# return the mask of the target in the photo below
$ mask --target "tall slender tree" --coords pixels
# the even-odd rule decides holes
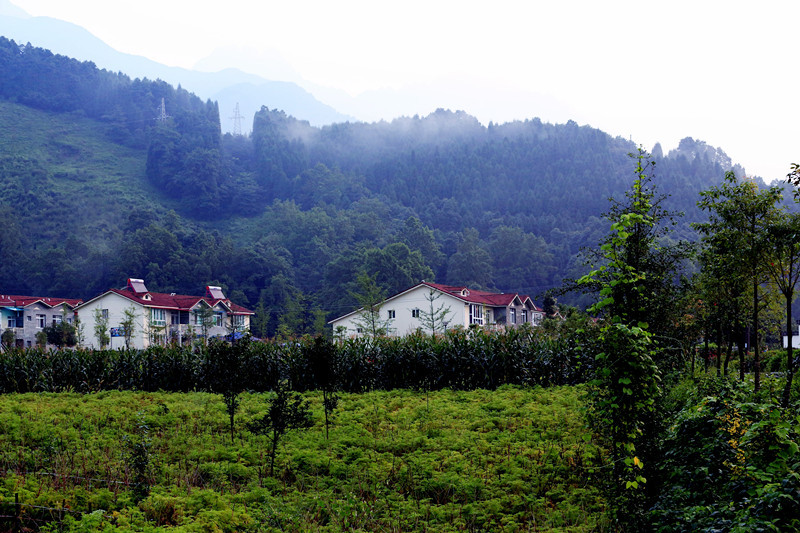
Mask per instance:
[[[800,278],[800,213],[787,213],[767,229],[770,242],[773,244],[772,254],[765,266],[772,280],[785,298],[785,308],[786,330],[788,338],[786,360],[786,379],[782,399],[782,404],[784,408],[788,407],[794,369],[792,332],[794,328],[792,317],[792,304],[795,298],[795,291]]]
[[[761,191],[755,182],[747,179],[739,180],[734,172],[727,172],[723,184],[702,192],[698,206],[709,213],[709,221],[693,225],[701,233],[703,242],[721,259],[727,260],[732,268],[747,274],[752,292],[751,320],[754,373],[754,387],[757,392],[760,387],[760,376],[759,315],[762,299],[761,285],[766,280],[765,259],[770,248],[767,228],[778,220],[779,212],[777,205],[781,198],[781,190],[776,186]]]
[[[354,321],[360,327],[373,339],[388,334],[391,328],[391,319],[381,317],[381,311],[385,295],[383,291],[376,282],[375,277],[365,273],[361,273],[358,277],[360,291],[351,294],[357,300],[361,307],[358,316]]]

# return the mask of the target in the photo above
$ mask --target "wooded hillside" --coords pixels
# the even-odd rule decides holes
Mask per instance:
[[[151,290],[195,294],[208,284],[218,284],[234,300],[259,312],[254,329],[258,335],[273,335],[281,325],[297,333],[312,331],[327,319],[354,309],[358,273],[372,274],[389,295],[423,279],[536,296],[583,270],[576,256],[582,247],[597,244],[607,226],[601,219],[611,196],[620,197],[632,181],[634,143],[576,123],[548,124],[537,119],[485,126],[466,113],[440,110],[426,117],[406,117],[379,123],[346,123],[317,128],[265,106],[254,117],[251,137],[220,135],[218,106],[159,81],[134,79],[0,37],[0,209],[5,230],[0,233],[0,278],[3,292],[88,298],[131,277],[144,278]],[[721,150],[687,137],[676,150],[664,155],[659,145],[653,148],[658,192],[670,194],[666,208],[684,212],[674,237],[695,238],[689,224],[703,218],[696,205],[699,191],[721,182],[726,169],[744,173]],[[167,117],[159,120],[162,98]]]

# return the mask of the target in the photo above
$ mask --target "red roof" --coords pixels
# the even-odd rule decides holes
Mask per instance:
[[[226,307],[230,310],[231,314],[254,315],[255,313],[227,299],[221,298],[211,298],[204,296],[197,296],[172,294],[153,292],[135,293],[127,287],[122,289],[111,289],[106,292],[112,292],[144,306],[175,310],[188,311],[192,310],[200,301],[204,301],[209,307],[213,307],[221,302]]]
[[[83,302],[83,299],[78,299],[51,297],[27,296],[13,295],[0,295],[0,306],[24,307],[39,302],[49,307],[56,307],[65,304],[73,308]]]
[[[470,289],[465,286],[455,286],[439,284],[427,282],[423,282],[422,284],[471,303],[487,305],[495,307],[508,306],[517,298],[523,303],[530,300],[534,309],[540,310],[527,295],[520,295],[517,293],[495,293],[474,289]]]

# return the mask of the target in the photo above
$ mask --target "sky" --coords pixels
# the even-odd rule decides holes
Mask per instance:
[[[228,0],[224,2],[201,0],[10,0],[31,15],[53,17],[80,25],[119,51],[140,55],[170,66],[216,70],[228,65],[271,79],[306,82],[343,90],[353,96],[381,88],[427,94],[416,113],[424,116],[438,107],[466,111],[485,123],[536,118],[557,124],[572,120],[636,142],[649,150],[659,141],[665,151],[675,148],[681,138],[692,137],[722,149],[749,173],[769,181],[784,178],[793,162],[800,162],[800,70],[798,66],[800,1],[680,0],[661,2],[605,0],[508,0],[478,1],[407,0],[403,2],[372,0]]]

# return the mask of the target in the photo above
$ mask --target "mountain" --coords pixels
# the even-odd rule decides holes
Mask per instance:
[[[258,311],[257,334],[272,335],[281,327],[298,333],[314,331],[322,321],[352,310],[359,273],[373,274],[382,290],[393,294],[423,279],[540,296],[542,292],[584,272],[579,250],[596,245],[609,228],[601,214],[609,209],[608,197],[623,198],[635,174],[634,143],[573,122],[554,124],[537,119],[485,125],[466,112],[440,109],[430,114],[371,123],[347,122],[318,126],[266,105],[255,111],[251,136],[222,134],[220,105],[165,82],[137,79],[0,36],[0,213],[4,224],[0,237],[0,279],[4,292],[89,298],[129,277],[144,278],[153,291],[191,293],[200,284],[221,285],[234,300]],[[740,170],[721,149],[687,137],[670,154],[654,147],[656,192],[668,194],[663,207],[686,214],[675,222],[673,238],[696,239],[691,223],[703,218],[696,205],[699,192],[720,183],[726,170]]]
[[[160,79],[174,85],[186,88],[203,99],[219,100],[226,117],[233,114],[237,102],[245,118],[242,122],[242,131],[251,130],[253,114],[263,106],[282,109],[314,125],[321,125],[352,120],[350,116],[340,113],[330,106],[318,101],[307,91],[294,83],[270,81],[258,76],[230,68],[214,72],[202,72],[163,65],[140,56],[118,52],[81,27],[67,22],[46,17],[32,17],[6,0],[0,0],[0,34],[21,44],[29,43],[69,57],[92,62],[100,68],[115,72],[122,72],[134,78]],[[230,119],[221,123],[223,131],[233,131],[233,123]]]

